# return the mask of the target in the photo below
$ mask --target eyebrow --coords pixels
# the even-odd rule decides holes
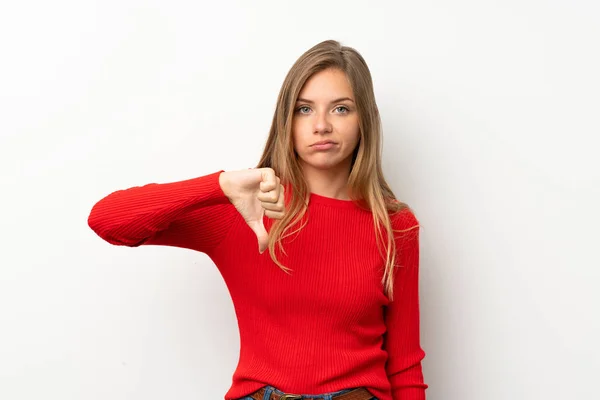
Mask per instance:
[[[340,102],[345,101],[349,101],[354,102],[354,100],[348,97],[343,97],[341,98],[336,99],[332,101],[331,100],[331,104]],[[298,97],[297,102],[303,102],[311,104],[315,103],[314,102],[310,100],[301,98],[299,98]]]

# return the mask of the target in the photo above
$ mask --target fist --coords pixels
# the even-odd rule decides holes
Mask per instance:
[[[230,201],[242,216],[251,229],[257,236],[259,251],[261,255],[268,247],[269,236],[262,221],[264,216],[274,219],[280,219],[285,215],[284,188],[279,179],[272,168],[260,168],[237,171],[226,172],[220,173],[219,180],[221,188]]]

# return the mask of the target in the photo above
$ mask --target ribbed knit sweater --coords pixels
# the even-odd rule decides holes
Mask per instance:
[[[153,183],[111,193],[94,205],[87,222],[101,238],[112,244],[129,246],[152,245],[176,246],[206,253],[218,268],[231,295],[238,323],[240,339],[240,357],[225,400],[241,398],[268,384],[288,393],[317,394],[364,386],[380,400],[424,400],[427,386],[423,380],[421,361],[425,355],[420,345],[418,286],[419,249],[418,221],[408,208],[391,216],[394,229],[407,231],[396,238],[398,254],[395,271],[394,298],[391,302],[384,293],[381,282],[384,264],[375,236],[372,214],[350,201],[310,194],[305,226],[296,234],[283,240],[286,255],[281,254],[278,259],[292,271],[288,274],[273,262],[268,251],[259,254],[256,236],[223,192],[219,184],[220,171],[206,176],[170,183]],[[273,221],[265,217],[265,227],[269,230]]]

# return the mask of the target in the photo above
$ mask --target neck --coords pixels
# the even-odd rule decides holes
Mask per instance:
[[[343,200],[349,200],[350,198],[348,194],[348,179],[350,171],[350,165],[339,165],[333,168],[327,169],[318,169],[305,164],[303,164],[302,169],[304,177],[308,185],[309,192],[322,196]]]

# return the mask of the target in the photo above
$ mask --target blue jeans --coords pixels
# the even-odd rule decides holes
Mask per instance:
[[[309,395],[305,394],[302,394],[302,398],[307,400],[315,398],[318,398],[326,400],[332,400],[332,396],[342,394],[348,392],[354,389],[346,389],[338,391],[321,394],[313,394]],[[286,394],[272,386],[265,386],[265,392],[262,400],[269,400],[271,393],[275,393],[279,395]],[[247,396],[237,400],[255,400],[251,397]],[[378,400],[375,396],[370,400]]]

